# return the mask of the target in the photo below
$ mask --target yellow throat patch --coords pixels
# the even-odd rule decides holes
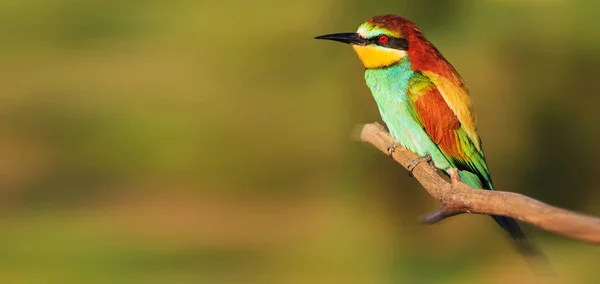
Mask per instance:
[[[365,67],[366,68],[378,68],[388,66],[398,62],[406,55],[406,51],[381,47],[372,45],[363,46],[357,45],[352,45],[353,48],[358,55],[359,58]]]

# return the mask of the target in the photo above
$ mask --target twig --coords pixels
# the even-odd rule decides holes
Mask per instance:
[[[451,174],[451,183],[447,181],[437,174],[435,168],[427,163],[419,163],[413,170],[413,175],[429,194],[440,201],[443,205],[440,211],[426,216],[423,221],[427,223],[434,223],[449,217],[463,213],[473,213],[508,216],[534,225],[540,228],[571,238],[595,244],[600,244],[600,218],[593,217],[552,206],[523,195],[511,192],[483,190],[471,188],[460,180],[455,169]],[[360,140],[371,144],[386,154],[387,149],[395,140],[386,132],[384,127],[378,123],[371,123],[363,126],[360,132]],[[401,147],[396,147],[392,157],[405,168],[419,156]]]

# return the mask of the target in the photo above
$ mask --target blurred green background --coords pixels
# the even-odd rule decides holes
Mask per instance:
[[[433,226],[419,226],[417,217],[440,207],[401,167],[372,147],[349,139],[355,124],[380,120],[376,107],[363,80],[363,68],[350,47],[311,39],[318,34],[354,31],[367,17],[393,12],[414,20],[470,84],[488,160],[498,189],[521,192],[551,204],[600,216],[600,182],[595,178],[600,170],[600,85],[598,81],[600,61],[599,1],[540,0],[436,1],[230,1],[143,1],[5,0],[0,5],[0,266],[1,283],[594,283],[598,283],[600,248],[547,233],[525,224],[525,229],[548,255],[558,275],[556,279],[536,278],[493,222],[486,216],[462,215]]]

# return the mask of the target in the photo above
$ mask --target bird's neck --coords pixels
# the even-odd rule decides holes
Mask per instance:
[[[407,53],[411,61],[412,70],[418,70],[424,72],[431,72],[451,80],[453,81],[462,82],[462,81],[454,68],[444,57],[434,45],[430,42],[420,33],[413,33],[409,35],[410,46]]]
[[[406,94],[408,86],[408,82],[413,74],[411,63],[409,57],[404,57],[399,62],[384,68],[370,68],[365,70],[365,79],[368,86],[370,88],[375,100],[380,107],[391,100],[408,98]]]

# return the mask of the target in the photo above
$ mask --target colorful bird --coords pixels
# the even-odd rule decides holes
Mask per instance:
[[[494,189],[476,126],[476,120],[467,86],[454,68],[426,38],[414,23],[397,15],[382,15],[373,17],[361,25],[356,33],[342,33],[323,35],[315,38],[347,43],[351,45],[366,69],[365,80],[372,93],[382,118],[397,144],[391,145],[388,150],[392,153],[396,145],[400,145],[421,156],[408,167],[410,171],[417,163],[427,160],[449,175],[448,170],[456,167],[462,181],[474,188],[493,190]],[[524,253],[531,253],[535,251],[514,219],[502,216],[491,216],[514,239],[520,251]]]

